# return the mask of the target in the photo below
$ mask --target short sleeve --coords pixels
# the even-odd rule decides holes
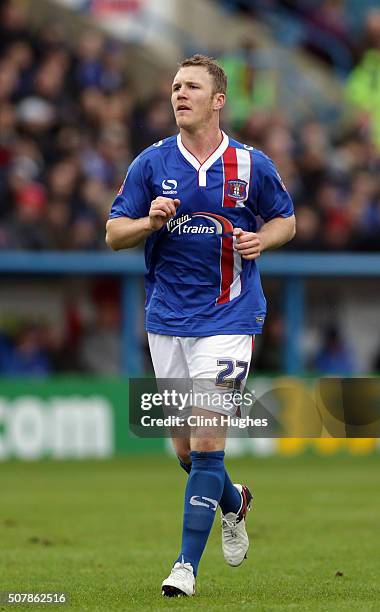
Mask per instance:
[[[120,217],[139,218],[148,216],[151,200],[150,192],[148,187],[149,177],[143,176],[143,172],[141,156],[138,156],[132,163],[129,168],[125,179],[112,205],[109,217],[111,219]]]
[[[291,217],[294,213],[294,208],[292,200],[272,160],[261,152],[254,156],[254,173],[256,181],[256,190],[257,212],[265,222],[277,217]]]

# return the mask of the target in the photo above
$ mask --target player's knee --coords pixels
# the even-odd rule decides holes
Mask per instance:
[[[177,455],[179,460],[183,463],[186,464],[191,464],[191,462],[190,451],[186,452],[183,452]]]
[[[212,437],[208,438],[204,437],[196,437],[191,440],[191,451],[206,452],[211,452],[215,451],[220,450],[220,441]]]
[[[175,439],[174,441],[173,439],[173,444],[174,448],[179,460],[184,463],[187,464],[187,463],[191,463],[190,451],[190,447],[189,443],[185,443],[184,441]]]

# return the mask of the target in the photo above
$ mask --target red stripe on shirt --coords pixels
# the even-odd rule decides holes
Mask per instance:
[[[221,304],[226,303],[230,300],[230,287],[233,281],[233,237],[222,237],[221,258],[221,292],[217,300],[217,304]]]
[[[227,195],[228,187],[228,180],[236,180],[238,177],[238,168],[236,150],[234,147],[227,147],[227,148],[223,155],[224,175],[224,192],[223,207],[236,207],[236,200],[232,199]]]
[[[233,281],[233,267],[234,263],[233,252],[233,237],[223,237],[221,248],[221,260],[220,264],[221,272],[221,285],[220,294],[217,300],[217,304],[227,303],[230,299],[230,287]],[[235,147],[228,147],[223,155],[224,177],[223,207],[236,207],[236,202],[227,196],[228,182],[237,178],[238,169],[236,151]]]

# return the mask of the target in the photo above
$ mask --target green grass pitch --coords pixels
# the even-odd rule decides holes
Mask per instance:
[[[247,523],[253,545],[247,561],[238,569],[226,566],[221,553],[219,516],[217,516],[199,572],[196,598],[164,599],[160,594],[160,586],[178,552],[181,529],[182,499],[186,476],[173,458],[148,456],[89,462],[45,462],[31,463],[11,462],[0,464],[0,591],[43,592],[64,591],[69,594],[70,602],[52,609],[110,612],[114,610],[230,610],[283,611],[380,611],[380,456],[356,457],[341,454],[332,458],[319,456],[255,458],[226,460],[232,478],[253,485],[256,501]],[[34,604],[17,607],[41,610],[49,606]],[[9,611],[13,606],[0,604],[0,609]]]

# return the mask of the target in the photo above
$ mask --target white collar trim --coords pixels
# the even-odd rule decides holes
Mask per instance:
[[[206,186],[206,175],[207,171],[216,161],[219,157],[223,155],[227,148],[229,144],[229,139],[227,135],[222,131],[223,138],[221,143],[215,151],[201,164],[196,158],[183,144],[181,139],[180,132],[177,136],[177,144],[179,149],[181,153],[185,158],[195,169],[199,174],[199,186]]]

